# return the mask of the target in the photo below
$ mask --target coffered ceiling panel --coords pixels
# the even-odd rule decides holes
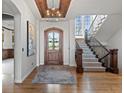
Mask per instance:
[[[37,6],[42,17],[43,18],[64,18],[66,15],[70,4],[71,0],[35,0]]]

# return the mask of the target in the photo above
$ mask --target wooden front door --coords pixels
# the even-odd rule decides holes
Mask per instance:
[[[63,52],[62,54],[63,50],[63,34],[62,30],[55,28],[49,28],[51,29],[47,29],[45,32],[45,64],[50,65],[62,65],[63,63],[63,54],[62,56]]]

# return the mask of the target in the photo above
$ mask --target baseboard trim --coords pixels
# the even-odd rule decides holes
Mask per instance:
[[[71,64],[68,66],[72,66],[76,67],[76,64]]]
[[[28,72],[22,79],[23,80],[15,80],[15,83],[23,83],[23,82],[30,74],[37,66],[36,65],[31,69],[32,70]]]
[[[40,62],[40,65],[44,65],[44,62]]]
[[[30,70],[32,71],[30,71],[23,77],[22,82],[23,84],[23,82],[30,74],[36,67],[36,65]]]

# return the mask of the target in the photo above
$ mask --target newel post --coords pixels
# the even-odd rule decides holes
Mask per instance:
[[[119,70],[118,69],[118,49],[110,49],[110,70],[112,73],[116,73],[117,74]]]
[[[82,58],[83,49],[76,49],[75,57],[77,66],[76,69],[77,74],[78,73],[82,73],[83,71]]]

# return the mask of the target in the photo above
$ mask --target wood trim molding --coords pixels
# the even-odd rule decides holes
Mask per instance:
[[[110,49],[110,72],[118,74],[119,73],[118,64],[118,49]]]
[[[14,58],[14,49],[2,49],[2,59]]]

